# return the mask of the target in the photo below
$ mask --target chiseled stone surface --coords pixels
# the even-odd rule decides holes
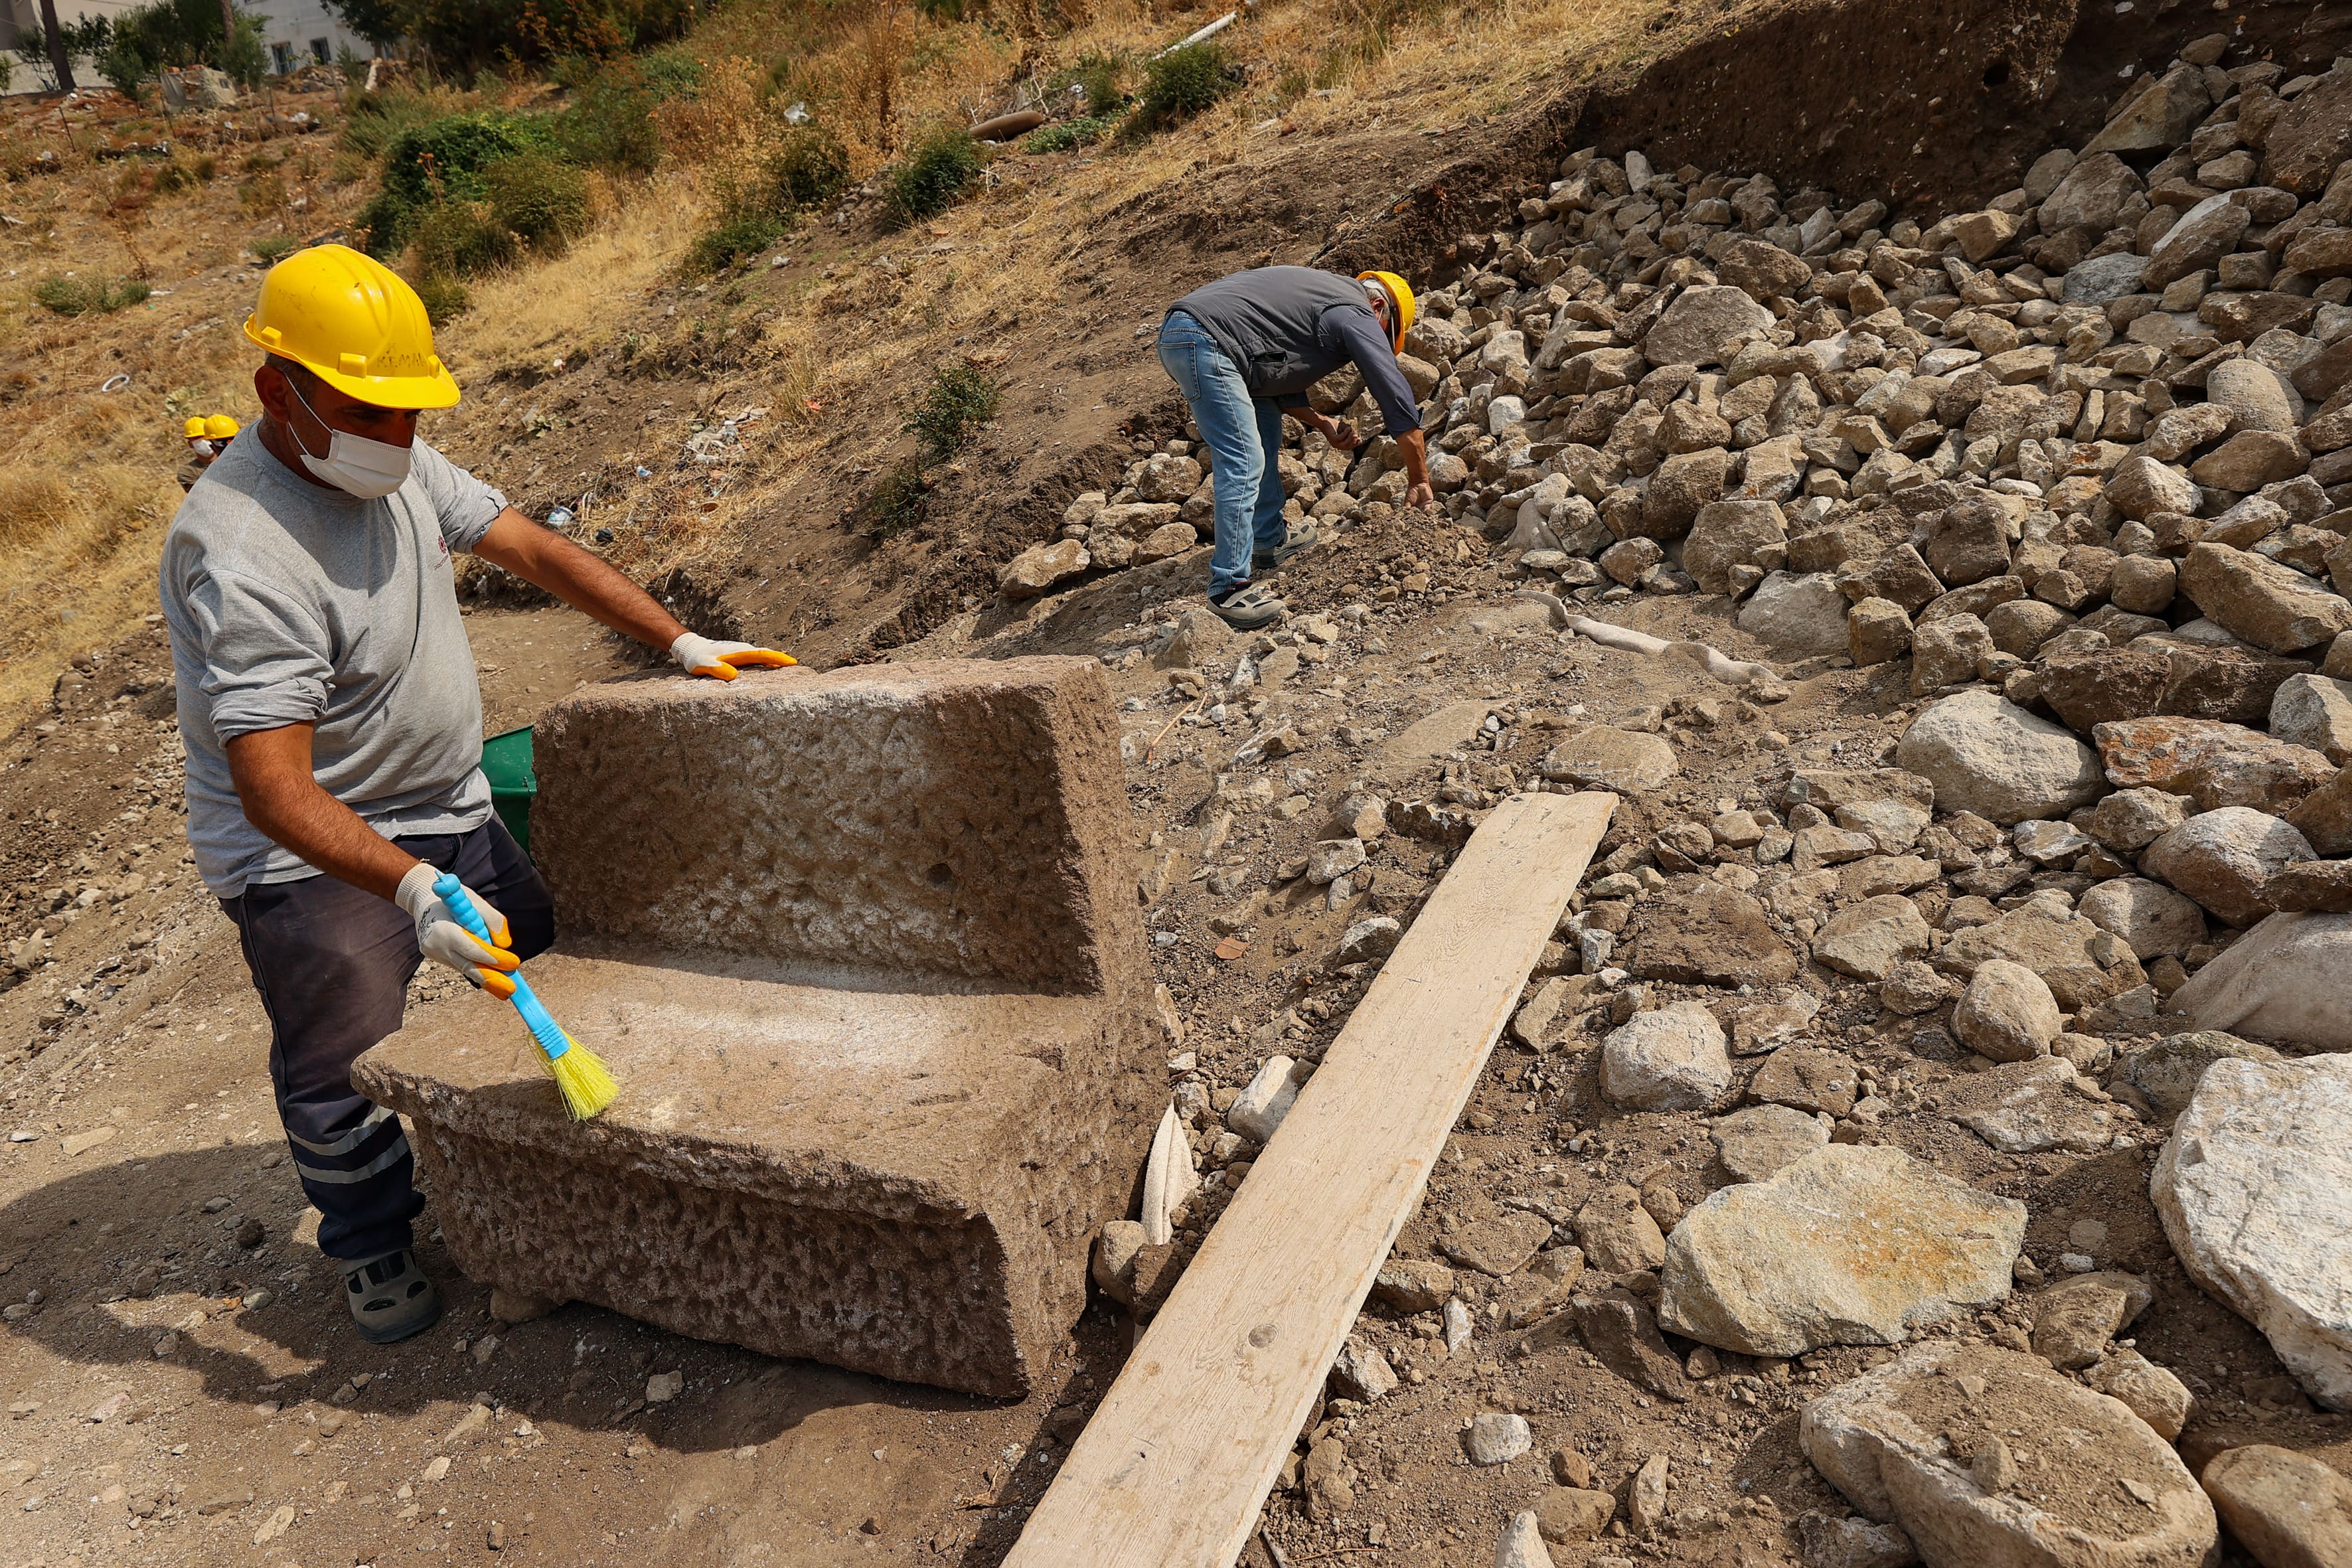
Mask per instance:
[[[2025,1225],[2025,1205],[1979,1192],[1891,1147],[1833,1144],[1782,1166],[1770,1179],[1720,1188],[1683,1217],[1668,1238],[1658,1316],[1663,1328],[1720,1348],[1758,1355],[1793,1356],[1827,1344],[1898,1344],[1914,1329],[2007,1297]]]
[[[593,1122],[567,1122],[503,1004],[470,992],[419,1011],[355,1068],[362,1090],[408,1114],[448,1245],[467,1275],[541,1298],[591,1300],[677,1332],[1000,1397],[1023,1394],[1085,1305],[1088,1245],[1102,1221],[1124,1214],[1160,1093],[1139,920],[1120,854],[1128,829],[1115,721],[1103,675],[1090,660],[1037,658],[756,674],[732,683],[655,679],[591,687],[560,705],[538,727],[534,848],[556,901],[561,942],[528,971],[551,1014],[612,1065],[622,1097]]]

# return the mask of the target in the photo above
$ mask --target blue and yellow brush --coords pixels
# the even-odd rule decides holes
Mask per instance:
[[[572,1120],[593,1118],[617,1097],[618,1086],[601,1058],[572,1039],[553,1020],[518,970],[506,974],[515,987],[509,999],[525,1023]],[[434,890],[469,933],[487,945],[491,942],[489,930],[457,877],[445,873],[435,881]]]

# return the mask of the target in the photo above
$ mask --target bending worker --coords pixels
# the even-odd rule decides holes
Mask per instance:
[[[1209,453],[1214,485],[1215,541],[1210,567],[1209,605],[1239,630],[1264,626],[1284,614],[1284,602],[1250,580],[1254,568],[1272,568],[1318,542],[1312,521],[1286,529],[1277,463],[1285,413],[1321,433],[1342,451],[1360,444],[1352,426],[1313,410],[1307,388],[1352,360],[1381,413],[1385,433],[1399,441],[1409,482],[1407,503],[1420,508],[1434,504],[1416,399],[1396,362],[1415,310],[1413,292],[1402,276],[1369,271],[1353,279],[1304,267],[1270,267],[1234,273],[1193,291],[1171,306],[1157,341],[1160,363],[1184,395]]]
[[[164,544],[159,588],[173,650],[192,847],[199,871],[234,923],[273,1034],[269,1068],[302,1190],[322,1215],[318,1244],[343,1272],[347,1302],[363,1339],[384,1343],[421,1331],[439,1316],[438,1295],[412,1256],[412,1221],[423,1207],[399,1120],[352,1089],[352,1061],[401,1025],[406,984],[425,957],[502,996],[515,988],[505,973],[553,941],[550,892],[495,816],[483,773],[479,683],[454,589],[452,551],[472,552],[701,675],[733,679],[739,666],[793,664],[782,653],[696,637],[615,569],[508,506],[504,497],[418,438],[419,412],[456,405],[460,389],[435,353],[425,310],[407,283],[366,255],[331,244],[300,251],[268,272],[245,334],[267,354],[254,379],[265,416],[230,441],[188,492]],[[460,878],[495,937],[495,947],[469,937],[431,888],[444,869]]]

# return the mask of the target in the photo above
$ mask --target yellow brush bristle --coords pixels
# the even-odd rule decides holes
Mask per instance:
[[[619,1087],[603,1060],[565,1034],[570,1048],[558,1058],[541,1058],[556,1082],[569,1115],[574,1120],[586,1120],[598,1114],[616,1099]]]

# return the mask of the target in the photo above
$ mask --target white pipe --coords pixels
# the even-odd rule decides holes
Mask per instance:
[[[1181,49],[1204,41],[1233,23],[1240,15],[1239,11],[1228,13],[1219,19],[1156,54],[1152,58],[1157,59]]]

